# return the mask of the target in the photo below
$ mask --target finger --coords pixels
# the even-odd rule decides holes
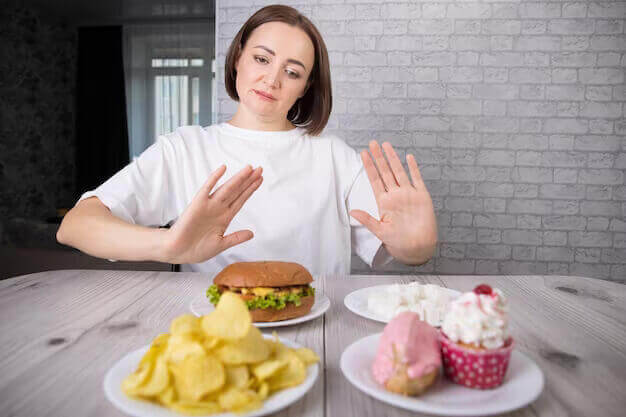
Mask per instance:
[[[225,172],[226,170],[226,166],[222,165],[210,174],[208,179],[202,188],[202,192],[205,197],[209,196],[211,191],[215,185]]]
[[[361,210],[352,210],[348,213],[358,221],[375,235],[382,240],[380,234],[380,222],[366,212]]]
[[[409,186],[411,185],[410,181],[402,164],[400,160],[392,146],[389,142],[385,142],[382,146],[388,161],[391,167],[392,172],[397,181],[400,186]]]
[[[263,181],[263,177],[259,177],[247,188],[244,191],[230,206],[232,213],[233,217],[241,208],[244,204],[250,197],[260,186]]]
[[[211,197],[221,202],[225,203],[228,199],[230,194],[235,193],[239,194],[238,190],[248,177],[253,173],[253,169],[250,165],[246,165],[246,166],[224,183],[218,187]]]
[[[367,151],[362,151],[361,156],[368,178],[372,186],[375,196],[386,192],[384,184],[376,168],[372,159]]]
[[[253,232],[249,230],[239,230],[241,231],[234,232],[230,234],[223,237],[221,241],[221,247],[223,251],[237,245],[245,242],[253,238],[254,236]]]
[[[386,189],[388,190],[399,186],[385,158],[379,145],[376,141],[371,141],[369,145],[370,151],[371,151],[378,170],[380,173]]]
[[[230,206],[235,201],[245,192],[248,187],[262,176],[262,167],[257,167],[252,173],[237,189],[233,189],[229,195],[224,198],[224,203]]]
[[[406,158],[407,160],[407,164],[409,168],[411,179],[415,188],[422,189],[426,188],[424,183],[419,169],[415,158],[412,154],[408,154]]]

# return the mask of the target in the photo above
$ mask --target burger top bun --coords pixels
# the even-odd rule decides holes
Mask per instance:
[[[274,261],[261,261],[259,262],[238,262],[229,265],[220,272],[213,280],[214,284],[233,287],[277,287],[301,285],[305,285],[310,283],[314,280],[306,268],[299,264],[290,262]]]

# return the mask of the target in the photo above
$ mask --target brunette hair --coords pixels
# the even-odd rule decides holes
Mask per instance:
[[[236,101],[240,101],[236,88],[236,72],[235,65],[252,31],[264,23],[273,22],[282,22],[301,29],[308,35],[314,46],[315,58],[313,67],[309,77],[305,94],[297,100],[287,114],[287,119],[295,125],[304,127],[309,135],[317,135],[322,132],[328,121],[332,107],[332,97],[330,71],[327,49],[320,33],[310,20],[292,7],[281,5],[272,5],[260,9],[247,20],[234,38],[228,50],[225,65],[225,88],[230,97]]]

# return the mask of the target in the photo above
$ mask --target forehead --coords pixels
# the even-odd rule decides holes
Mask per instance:
[[[268,22],[259,26],[252,32],[245,45],[245,49],[254,48],[255,46],[262,45],[274,51],[279,59],[294,59],[303,62],[310,70],[314,60],[314,47],[312,42],[308,35],[301,29],[282,22]]]

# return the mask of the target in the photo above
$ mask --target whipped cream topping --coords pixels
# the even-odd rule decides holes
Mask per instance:
[[[369,295],[367,301],[368,309],[373,312],[381,316],[386,320],[390,320],[401,312],[410,311],[418,314],[421,319],[433,326],[439,326],[448,307],[450,300],[450,295],[444,288],[431,284],[420,284],[416,282],[412,282],[408,284],[393,284],[388,286],[381,292]]]
[[[506,298],[499,289],[494,289],[491,294],[477,294],[469,291],[450,303],[450,308],[443,321],[441,329],[448,338],[454,342],[459,342],[481,346],[488,349],[495,349],[503,346],[508,337],[508,306]]]

